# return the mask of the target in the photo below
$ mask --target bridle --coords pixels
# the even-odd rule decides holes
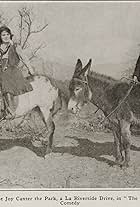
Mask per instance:
[[[83,83],[85,86],[86,84],[86,86],[88,90],[89,95],[90,93],[90,90],[87,77],[86,75],[86,80],[82,80],[78,78],[74,77],[73,80]],[[79,104],[78,102],[75,107],[76,107],[76,110],[77,112],[81,110],[80,109],[79,106],[78,108]],[[86,103],[90,103],[90,95],[88,96],[88,100],[86,100]]]
[[[86,80],[82,80],[78,78],[73,78],[73,79],[82,83],[84,83],[88,85],[88,82],[87,77],[86,75]]]
[[[81,78],[74,77],[73,76],[72,81],[71,83],[75,83],[73,81],[76,81],[83,84],[83,88],[81,85],[81,89],[83,90],[87,90],[88,94],[87,96],[83,95],[85,96],[85,100],[83,102],[77,101],[76,102],[75,106],[74,104],[75,113],[74,111],[75,116],[79,117],[77,118],[83,118],[79,116],[79,113],[81,110],[82,105],[86,104],[84,103],[88,104],[86,103],[91,103],[91,95],[90,97],[91,93],[91,92],[88,81],[88,77],[86,76],[85,75],[85,80],[79,79]]]
[[[85,102],[90,102],[91,97],[90,96],[91,91],[89,85],[87,76],[85,76],[86,80],[82,80],[78,78],[72,78],[75,80],[85,84],[87,87],[89,94],[88,100]]]

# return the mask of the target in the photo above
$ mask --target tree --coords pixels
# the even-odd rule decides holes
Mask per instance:
[[[47,28],[48,26],[48,24],[46,23],[43,25],[42,25],[35,29],[33,29],[33,26],[35,19],[33,16],[34,16],[33,11],[32,9],[28,9],[27,7],[22,7],[22,8],[18,10],[18,14],[20,18],[19,23],[19,43],[22,47],[22,49],[26,49],[24,48],[28,47],[28,41],[30,37],[34,34],[40,33],[41,32]]]
[[[25,6],[18,10],[19,22],[19,38],[18,43],[21,47],[23,50],[29,47],[30,46],[29,41],[32,35],[36,35],[44,31],[48,26],[47,22],[46,24],[45,22],[44,25],[40,25],[36,28],[33,29],[33,27],[35,24],[36,19],[34,14],[33,9],[30,9]],[[43,48],[47,46],[46,45],[43,41],[42,43],[37,46],[37,47],[32,49],[31,54],[29,58],[29,60],[31,60],[35,57],[36,57],[37,52]]]

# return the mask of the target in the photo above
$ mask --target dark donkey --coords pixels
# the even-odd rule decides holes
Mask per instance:
[[[95,72],[90,71],[91,65],[91,58],[87,65],[82,69],[82,62],[78,59],[75,70],[74,74],[70,82],[69,88],[70,92],[70,98],[68,106],[68,109],[72,110],[75,113],[82,108],[85,103],[89,101],[98,107],[103,112],[106,118],[120,103],[120,106],[111,115],[108,119],[114,136],[115,155],[117,163],[122,166],[128,166],[130,159],[131,135],[130,128],[131,124],[136,123],[140,117],[140,86],[138,85],[134,86],[124,102],[122,102],[123,98],[125,97],[131,86],[131,85],[126,82],[119,81],[107,76],[99,74]],[[123,156],[123,149],[124,151],[124,156]]]

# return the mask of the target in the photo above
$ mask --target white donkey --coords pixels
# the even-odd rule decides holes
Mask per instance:
[[[36,75],[31,83],[33,90],[24,94],[15,97],[16,104],[14,112],[15,116],[14,118],[18,118],[27,114],[33,109],[38,107],[39,111],[38,109],[39,114],[43,121],[48,131],[48,140],[45,139],[45,141],[41,140],[42,144],[44,144],[48,143],[47,146],[47,152],[51,152],[52,148],[53,140],[53,136],[55,128],[55,125],[53,119],[53,115],[56,114],[59,109],[61,109],[61,105],[62,105],[60,96],[59,89],[53,86],[51,82],[46,76],[40,75]]]

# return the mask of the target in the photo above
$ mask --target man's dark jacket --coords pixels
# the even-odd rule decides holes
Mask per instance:
[[[135,69],[133,75],[133,77],[136,76],[139,82],[140,80],[140,56],[139,56],[137,61],[136,64]]]

